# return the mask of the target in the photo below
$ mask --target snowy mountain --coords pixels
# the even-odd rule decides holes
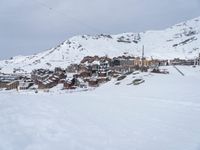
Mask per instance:
[[[48,68],[52,69],[58,66],[65,68],[72,63],[79,63],[81,59],[85,56],[91,55],[92,56],[96,55],[103,56],[107,55],[110,57],[127,54],[128,55],[141,56],[141,51],[143,44],[145,47],[145,56],[148,57],[168,59],[179,58],[194,58],[199,53],[200,49],[200,17],[184,22],[175,25],[171,27],[161,31],[150,31],[139,33],[125,33],[117,35],[103,35],[103,34],[94,36],[86,35],[73,37],[67,40],[56,47],[51,49],[34,55],[28,56],[20,56],[14,57],[8,60],[0,61],[0,72],[13,72],[13,70],[24,71],[29,72],[36,68]]]

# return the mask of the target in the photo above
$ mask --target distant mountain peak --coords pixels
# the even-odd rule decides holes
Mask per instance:
[[[20,70],[26,72],[30,72],[34,69],[39,68],[47,68],[52,69],[55,67],[61,67],[65,68],[69,65],[73,63],[79,63],[82,58],[86,56],[92,56],[96,55],[113,57],[125,54],[136,56],[141,56],[141,51],[143,44],[145,47],[145,56],[148,57],[168,59],[177,58],[192,58],[196,56],[200,51],[200,17],[196,18],[180,23],[173,26],[164,30],[156,31],[148,31],[140,33],[124,33],[116,35],[112,35],[102,34],[93,36],[91,35],[85,35],[75,36],[63,42],[59,45],[51,49],[34,55],[26,56],[17,56],[7,60],[0,61],[0,66],[1,72],[13,72],[13,70]]]

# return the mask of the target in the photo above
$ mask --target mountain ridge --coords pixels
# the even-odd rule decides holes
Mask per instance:
[[[19,56],[13,57],[8,60],[4,60],[0,61],[0,72],[10,73],[14,71],[25,72],[30,72],[34,69],[41,68],[47,68],[52,69],[56,67],[61,67],[65,68],[69,65],[73,63],[79,63],[82,58],[89,55],[92,56],[96,55],[113,57],[126,54],[126,55],[137,56],[141,55],[142,46],[145,45],[145,56],[150,58],[169,59],[178,58],[182,58],[186,59],[193,58],[199,53],[200,49],[200,17],[197,17],[188,21],[182,22],[164,30],[155,30],[138,33],[125,33],[114,35],[110,35],[102,34],[93,36],[89,35],[81,35],[70,38],[54,48],[32,55],[26,56]]]

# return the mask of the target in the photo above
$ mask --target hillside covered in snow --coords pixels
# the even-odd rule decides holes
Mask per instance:
[[[145,45],[145,56],[151,58],[169,59],[178,58],[192,58],[196,57],[200,50],[200,17],[184,22],[175,25],[171,27],[161,31],[150,31],[139,33],[125,33],[117,35],[104,35],[104,34],[93,36],[88,35],[76,36],[69,39],[65,41],[56,47],[51,49],[34,55],[28,56],[19,56],[13,57],[8,60],[4,60],[0,61],[0,71],[8,73],[14,70],[29,72],[37,68],[48,68],[63,67],[65,68],[69,65],[73,63],[79,63],[82,58],[89,55],[92,56],[96,55],[103,56],[107,55],[111,57],[122,55],[141,56],[142,46]]]
[[[115,79],[94,90],[83,92],[56,91],[56,89],[52,89],[47,93],[41,92],[37,93],[32,92],[2,91],[0,93],[0,149],[3,150],[93,150],[200,150],[200,94],[199,90],[200,74],[200,67],[179,66],[179,68],[185,75],[184,77],[172,66],[165,67],[171,74],[155,74],[147,72],[133,75],[129,75],[126,79],[122,80],[118,86]],[[141,77],[145,79],[145,83],[137,86],[128,85],[135,77]]]

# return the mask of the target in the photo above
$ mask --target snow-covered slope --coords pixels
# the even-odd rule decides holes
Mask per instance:
[[[141,33],[125,33],[117,35],[102,35],[92,36],[86,35],[80,36],[76,36],[69,39],[58,46],[49,50],[39,53],[35,55],[27,56],[21,56],[13,57],[12,59],[0,61],[0,67],[2,72],[12,72],[14,68],[17,69],[22,69],[29,72],[33,69],[42,67],[43,68],[53,68],[57,66],[66,67],[72,63],[78,63],[84,56],[91,55],[98,55],[102,56],[107,55],[111,57],[119,55],[127,54],[131,55],[140,56],[141,54],[142,45],[146,46],[145,47],[145,54],[147,57],[162,58],[192,58],[197,55],[200,49],[200,17],[178,24],[164,30],[160,31],[149,31]]]
[[[122,81],[121,85],[115,85],[115,79],[92,91],[61,94],[58,92],[45,94],[41,92],[37,94],[33,93],[8,91],[0,91],[0,150],[200,150],[200,94],[199,90],[200,76],[200,67],[195,68],[183,66],[178,68],[186,75],[184,77],[171,66],[166,68],[171,73],[168,75],[160,75],[144,73],[144,75],[140,74],[137,76],[142,76],[146,82],[138,86],[126,85],[134,79],[132,74]]]

